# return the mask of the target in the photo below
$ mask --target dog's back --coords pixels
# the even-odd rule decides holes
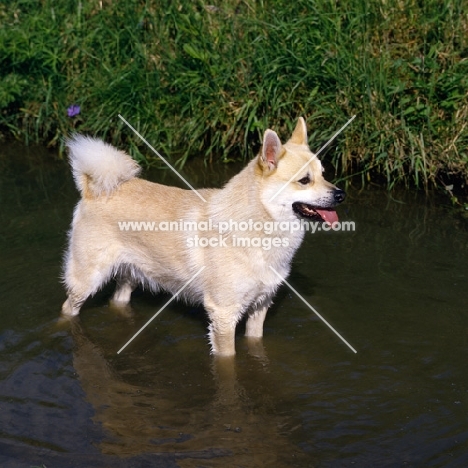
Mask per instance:
[[[174,293],[184,285],[197,265],[188,262],[191,253],[185,241],[184,233],[158,229],[160,225],[174,219],[175,214],[184,219],[199,219],[204,204],[192,191],[158,184],[138,178],[140,167],[129,155],[99,140],[82,136],[77,136],[68,141],[73,176],[82,197],[75,210],[69,237],[69,245],[65,259],[64,281],[69,295],[61,310],[64,314],[70,316],[77,315],[85,299],[96,292],[111,278],[115,278],[120,284],[113,299],[120,303],[128,303],[132,291],[138,284],[156,293],[161,289]],[[185,292],[185,297],[192,297],[200,303],[203,297],[195,284]],[[200,190],[208,200],[212,190]]]

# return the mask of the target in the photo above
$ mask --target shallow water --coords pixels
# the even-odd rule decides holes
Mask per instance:
[[[66,163],[39,165],[35,150],[13,147],[0,152],[0,466],[13,467],[40,465],[67,467],[135,466],[188,467],[447,467],[468,466],[468,376],[467,371],[468,223],[441,198],[408,191],[392,195],[380,190],[352,191],[339,212],[341,219],[356,222],[356,232],[309,234],[295,258],[289,282],[359,351],[355,355],[286,287],[282,287],[267,318],[263,343],[247,342],[239,326],[236,361],[214,361],[209,354],[203,310],[174,302],[118,356],[117,351],[170,298],[136,292],[128,313],[111,310],[106,302],[113,288],[107,288],[86,304],[78,321],[59,321],[59,311],[65,296],[59,278],[66,233],[77,197]],[[195,165],[184,173],[196,186],[222,184],[229,176],[230,167],[215,171]],[[148,175],[153,180],[174,181],[166,171]]]

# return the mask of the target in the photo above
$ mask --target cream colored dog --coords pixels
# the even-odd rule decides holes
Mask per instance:
[[[74,212],[65,264],[64,276],[68,297],[62,308],[63,315],[77,316],[85,300],[112,278],[116,279],[117,287],[112,299],[113,303],[124,305],[129,303],[132,291],[139,285],[154,292],[161,289],[174,294],[185,287],[180,296],[190,302],[202,303],[210,318],[209,337],[213,353],[226,356],[235,354],[235,328],[240,319],[247,313],[246,336],[262,337],[265,316],[282,278],[288,276],[293,255],[303,241],[304,229],[296,229],[300,219],[305,219],[332,223],[339,220],[333,208],[344,199],[344,192],[323,179],[322,165],[308,147],[305,122],[301,117],[289,141],[283,145],[273,130],[265,131],[261,152],[221,189],[204,189],[197,192],[153,183],[137,177],[140,168],[130,156],[99,140],[77,135],[68,142],[74,178],[82,197]],[[191,230],[175,229],[187,220],[191,223]],[[212,231],[206,231],[209,223]]]

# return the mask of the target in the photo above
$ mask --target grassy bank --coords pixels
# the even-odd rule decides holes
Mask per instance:
[[[359,174],[364,182],[372,181],[390,186],[401,183],[426,187],[468,183],[468,2],[459,0],[314,1],[306,0],[223,0],[210,3],[197,0],[170,1],[114,0],[100,1],[14,0],[0,5],[0,132],[24,140],[60,146],[63,136],[75,130],[95,134],[130,149],[134,155],[152,157],[138,138],[116,117],[120,113],[161,151],[182,165],[190,156],[224,160],[254,155],[264,128],[272,127],[285,137],[299,114],[307,118],[312,149],[317,149],[354,113],[357,118],[324,157],[342,177]],[[69,117],[71,105],[79,105],[79,113]]]

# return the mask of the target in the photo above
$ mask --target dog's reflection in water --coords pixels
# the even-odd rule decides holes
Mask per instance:
[[[179,467],[220,467],[233,466],[264,467],[283,467],[296,466],[302,456],[289,440],[288,435],[293,424],[284,417],[274,413],[275,385],[269,382],[268,361],[260,339],[253,338],[247,339],[248,352],[255,358],[255,369],[247,372],[256,374],[255,390],[248,392],[236,376],[236,357],[214,357],[211,364],[212,376],[202,385],[187,381],[179,384],[182,395],[168,382],[156,382],[152,375],[144,384],[134,384],[124,378],[125,371],[117,371],[111,366],[102,349],[88,338],[78,318],[70,320],[74,344],[73,363],[87,399],[95,410],[94,422],[103,425],[106,435],[98,447],[104,454],[130,457],[147,453],[174,453]],[[138,371],[143,374],[153,364],[142,355]],[[179,378],[174,374],[178,371],[172,370],[174,379]]]

